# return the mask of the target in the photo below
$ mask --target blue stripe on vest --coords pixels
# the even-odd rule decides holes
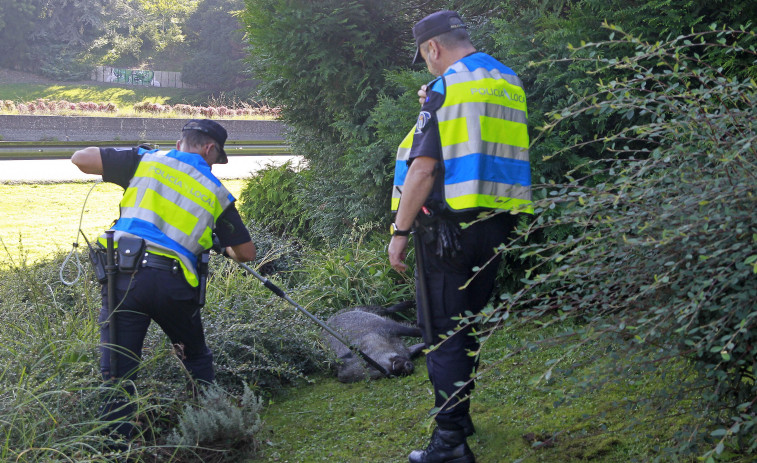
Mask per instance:
[[[395,163],[395,176],[394,185],[404,185],[405,179],[409,168],[408,167],[407,161],[403,160],[396,160]]]
[[[465,57],[460,60],[469,70],[473,70],[483,68],[491,72],[494,68],[503,74],[517,75],[512,69],[498,61],[492,57],[480,52]]]
[[[525,186],[531,186],[530,162],[487,155],[480,153],[475,153],[458,158],[445,160],[445,184],[452,184],[475,180],[479,180]]]
[[[197,262],[197,257],[171,239],[166,236],[158,227],[151,223],[137,218],[120,218],[113,227],[113,229],[133,234],[170,249],[186,257],[196,268]]]

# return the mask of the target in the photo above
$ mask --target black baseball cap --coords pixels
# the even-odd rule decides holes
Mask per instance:
[[[219,164],[225,164],[229,162],[224,148],[224,144],[228,136],[226,129],[216,122],[208,119],[193,119],[186,123],[182,130],[182,131],[195,130],[206,134],[218,143],[220,148],[220,156],[217,162]]]
[[[412,63],[413,64],[417,63],[421,59],[420,49],[420,45],[430,39],[444,33],[460,28],[467,28],[457,12],[448,10],[443,10],[431,14],[422,19],[413,27],[412,32],[415,39],[416,47],[416,53]],[[451,21],[454,17],[458,21]]]

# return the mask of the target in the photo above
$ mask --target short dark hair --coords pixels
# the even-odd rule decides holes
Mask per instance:
[[[195,130],[186,130],[182,132],[181,141],[185,142],[189,146],[195,148],[201,147],[208,143],[214,143],[218,149],[217,142],[213,138],[206,134],[202,132]]]
[[[434,37],[440,44],[446,48],[454,48],[458,46],[471,44],[469,33],[465,27],[459,27],[443,33],[435,37]],[[451,26],[458,25],[465,25],[458,17],[451,17],[448,22]]]

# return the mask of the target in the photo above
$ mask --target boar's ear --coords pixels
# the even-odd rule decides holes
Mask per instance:
[[[403,376],[412,374],[414,370],[414,364],[406,357],[400,356],[399,355],[391,357],[391,374]]]

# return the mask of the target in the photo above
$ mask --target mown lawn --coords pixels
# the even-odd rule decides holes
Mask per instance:
[[[0,184],[0,232],[0,266],[5,267],[13,263],[18,264],[25,260],[29,263],[38,262],[59,252],[68,252],[77,238],[80,217],[82,218],[81,227],[87,237],[91,240],[107,229],[118,216],[118,205],[123,193],[121,187],[108,183],[100,183],[92,190],[82,214],[83,203],[95,182],[78,182],[72,183],[28,184]],[[244,180],[227,180],[223,182],[234,195],[238,196],[244,185]],[[78,239],[80,246],[86,246],[84,239],[79,234]]]
[[[163,104],[174,104],[195,101],[207,94],[193,89],[142,87],[137,86],[93,85],[79,84],[74,85],[60,84],[0,84],[0,100],[11,100],[17,102],[30,102],[38,99],[59,100],[64,100],[72,102],[112,102],[121,107],[130,107],[139,102],[146,101]]]
[[[570,377],[555,376],[549,382],[549,386],[535,380],[545,372],[547,362],[565,353],[562,347],[554,346],[521,353],[500,366],[487,365],[488,373],[476,391],[472,403],[472,413],[477,432],[469,441],[478,463],[533,463],[540,462],[555,463],[578,462],[623,463],[651,460],[687,422],[687,416],[658,416],[654,408],[640,405],[654,391],[671,386],[685,369],[678,366],[657,375],[640,376],[638,380],[579,393],[573,388],[575,380],[591,373],[596,364],[586,365]],[[427,413],[434,402],[424,360],[418,359],[415,374],[407,377],[343,385],[332,378],[317,378],[314,384],[290,389],[267,406],[263,417],[268,427],[262,460],[274,462],[405,462],[411,450],[426,447],[432,426]],[[557,334],[560,328],[519,328],[500,332],[492,338],[483,355],[485,363],[528,340]],[[587,357],[601,359],[608,345],[594,345],[581,354]],[[567,362],[581,362],[580,358],[567,358]],[[683,458],[675,461],[696,461]],[[569,399],[573,391],[579,394]]]
[[[41,99],[52,102],[65,101],[72,103],[88,102],[97,103],[112,103],[118,108],[116,112],[99,111],[95,112],[57,108],[54,115],[96,115],[102,117],[138,117],[185,118],[187,114],[180,114],[175,111],[166,111],[155,113],[134,110],[134,106],[139,103],[154,103],[166,106],[184,104],[201,107],[216,107],[225,106],[238,109],[244,108],[255,109],[259,105],[250,98],[249,91],[241,90],[225,93],[215,94],[207,90],[147,87],[104,84],[62,84],[0,83],[0,114],[20,114],[17,109],[3,105],[4,101],[19,103],[31,103]],[[257,120],[261,119],[268,120],[277,117],[272,114],[256,114],[227,116],[227,117]],[[50,112],[37,112],[33,113],[50,114]]]

